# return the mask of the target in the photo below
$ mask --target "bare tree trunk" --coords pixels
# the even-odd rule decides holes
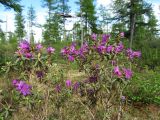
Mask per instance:
[[[135,26],[136,19],[136,15],[134,11],[134,6],[135,8],[134,3],[135,1],[134,0],[130,0],[131,4],[131,8],[130,19],[130,43],[129,44],[130,48],[132,48],[134,36]]]
[[[87,33],[88,27],[88,14],[86,12],[86,16],[85,20],[86,18],[85,23],[85,36],[88,32]]]
[[[49,32],[48,30],[49,34],[49,41],[46,43],[48,44],[49,43],[50,46],[51,42],[51,26],[50,28],[51,22],[51,3],[49,3],[48,15],[49,19],[48,17],[49,23]]]
[[[130,48],[132,48],[134,35],[135,28],[136,14],[133,14],[131,17],[130,31]]]

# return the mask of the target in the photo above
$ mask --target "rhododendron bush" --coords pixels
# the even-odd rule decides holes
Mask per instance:
[[[42,114],[45,115],[45,118],[53,114],[58,118],[65,119],[69,119],[70,114],[75,117],[86,113],[86,117],[82,119],[89,119],[87,118],[96,119],[111,119],[116,110],[117,114],[116,119],[120,119],[122,115],[122,106],[126,98],[123,94],[123,90],[131,79],[134,74],[131,66],[136,62],[133,61],[141,56],[141,51],[135,51],[129,48],[126,48],[122,41],[123,41],[124,33],[120,33],[115,39],[111,39],[111,35],[107,34],[97,35],[99,34],[93,34],[88,38],[87,38],[80,48],[75,41],[70,45],[62,48],[59,54],[66,60],[66,64],[64,68],[59,64],[52,63],[52,57],[55,51],[55,49],[51,47],[45,48],[40,44],[32,45],[26,41],[21,41],[15,54],[17,59],[13,65],[14,70],[17,70],[17,78],[15,75],[12,81],[12,87],[13,91],[16,91],[16,96],[19,92],[19,96],[23,96],[22,101],[27,101],[24,103],[38,104],[34,101],[39,101],[41,107],[37,108],[46,109],[52,109],[54,113],[49,110],[45,111],[44,109]],[[79,65],[78,66],[79,73],[84,73],[83,79],[79,79],[77,80],[71,79],[71,75],[66,75],[70,70],[71,72],[70,63]],[[77,105],[80,111],[85,111],[84,113],[78,112],[74,116],[72,112],[76,109]],[[41,106],[45,106],[44,108]]]
[[[121,107],[122,103],[122,101],[124,101],[125,96],[123,96],[123,90],[132,77],[133,76],[133,72],[131,68],[132,63],[134,63],[134,59],[138,58],[142,55],[140,51],[134,51],[125,47],[122,42],[124,36],[123,32],[122,34],[121,32],[115,40],[110,40],[111,36],[109,34],[105,34],[101,35],[93,34],[90,36],[89,40],[86,40],[83,45],[79,48],[76,46],[76,43],[72,43],[71,45],[66,47],[61,50],[61,53],[64,58],[70,62],[74,62],[75,61],[77,62],[79,67],[79,71],[85,71],[85,72],[88,77],[84,80],[80,80],[79,82],[80,86],[78,90],[80,94],[81,97],[87,97],[86,101],[85,102],[89,105],[87,106],[94,107],[100,102],[102,102],[103,106],[103,110],[107,112],[109,108],[119,101],[119,107],[117,111],[119,112],[118,117],[119,119],[122,111]]]
[[[8,101],[5,101],[9,98],[11,101],[12,107],[15,109],[19,109],[25,105],[27,109],[31,110],[41,108],[42,107],[39,107],[44,105],[43,101],[47,98],[43,97],[47,94],[47,91],[50,86],[46,85],[51,83],[55,84],[52,81],[50,82],[47,81],[50,80],[54,79],[54,82],[61,80],[61,70],[59,70],[56,64],[52,63],[51,63],[55,50],[53,47],[49,47],[45,48],[42,44],[31,44],[27,41],[26,40],[22,40],[19,44],[17,48],[17,50],[14,55],[16,59],[16,60],[12,62],[8,62],[6,66],[3,67],[3,70],[6,71],[7,75],[5,79],[9,79],[10,82],[8,86],[10,89],[3,90],[5,98],[2,102],[7,103]],[[6,112],[5,109],[7,108],[3,108],[2,111]],[[15,105],[20,106],[18,107],[14,107]],[[54,74],[52,74],[53,72],[52,72],[54,68]],[[9,93],[6,92],[9,90]]]

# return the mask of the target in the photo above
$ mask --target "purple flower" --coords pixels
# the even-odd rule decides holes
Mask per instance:
[[[127,54],[132,54],[133,51],[131,51],[133,50],[129,48],[126,50]]]
[[[21,90],[22,86],[26,83],[23,81],[19,81],[17,84],[16,88],[17,90]]]
[[[113,47],[114,46],[110,45],[106,48],[107,53],[111,53],[113,49]]]
[[[16,79],[15,78],[12,82],[13,87],[14,86],[17,86],[18,80]]]
[[[82,46],[84,48],[88,48],[88,43],[86,42],[84,42]]]
[[[83,58],[84,58],[86,53],[88,53],[89,46],[88,46],[87,42],[85,42],[78,51],[78,55]]]
[[[114,74],[118,76],[119,77],[121,77],[122,74],[121,71],[120,71],[118,66],[114,67]]]
[[[85,52],[87,52],[89,47],[87,42],[85,42],[80,49],[81,49]]]
[[[124,46],[121,41],[115,48],[114,50],[116,54],[122,51],[124,47]]]
[[[139,58],[141,56],[141,52],[139,51],[134,51],[133,54],[133,56]]]
[[[100,44],[97,48],[98,53],[104,53],[106,49],[106,47],[101,45]]]
[[[68,53],[67,47],[63,47],[65,48],[61,49],[61,54],[63,55],[67,55]]]
[[[105,45],[108,41],[110,37],[110,35],[108,34],[103,34],[102,37],[101,45]]]
[[[129,58],[129,59],[133,59],[134,55],[133,57],[133,53],[132,48],[131,50],[130,48],[126,50],[126,53]]]
[[[85,56],[85,51],[84,53],[83,49],[80,49],[78,52],[78,56],[82,58],[86,57]]]
[[[125,75],[125,77],[126,79],[130,79],[132,76],[132,71],[129,69],[124,68],[123,71]]]
[[[80,85],[80,83],[79,82],[75,82],[73,86],[73,88],[76,92],[77,91]]]
[[[55,88],[56,92],[60,93],[59,92],[61,91],[61,87],[58,83],[58,86],[57,84]]]
[[[91,36],[91,38],[95,41],[97,38],[97,34],[93,33]]]
[[[72,83],[71,84],[71,80],[66,80],[66,85],[67,87],[71,87]]]
[[[133,60],[132,59],[136,57],[139,58],[141,56],[141,52],[139,51],[133,51],[133,50],[129,48],[129,49],[126,50],[126,53],[129,58],[129,59]]]
[[[50,54],[54,53],[55,49],[56,48],[48,47],[47,50],[48,53]]]
[[[75,49],[76,50],[74,45],[71,45],[70,48],[70,52],[73,53],[74,53]]]
[[[28,41],[24,40],[25,41],[21,41],[19,45],[19,48],[24,51],[29,51],[30,49],[30,45]]]
[[[120,35],[120,37],[124,37],[124,32],[121,32]]]
[[[41,71],[36,71],[37,78],[42,78],[44,75],[45,74]]]
[[[62,49],[61,50],[61,54],[65,54],[66,49],[64,48]]]
[[[69,61],[74,61],[75,59],[73,56],[69,55],[68,58]]]
[[[37,44],[36,47],[36,48],[39,52],[43,47],[41,44]]]
[[[81,48],[77,50],[76,48],[76,44],[74,43],[72,43],[72,45],[68,47],[63,47],[65,48],[61,49],[61,54],[65,57],[70,61],[74,61],[76,57],[79,57],[84,58],[86,53],[88,52],[88,44],[85,42],[81,47]]]
[[[31,58],[33,57],[32,53],[25,53],[25,57],[30,59]]]
[[[16,86],[16,90],[20,92],[21,94],[25,96],[31,94],[31,86],[27,84],[23,81],[13,80],[12,83],[14,86],[15,88]]]
[[[26,84],[23,84],[20,90],[20,93],[24,95],[25,96],[31,94],[31,86],[25,83]]]
[[[75,54],[76,56],[79,55],[79,51],[77,50],[76,50],[72,53]]]

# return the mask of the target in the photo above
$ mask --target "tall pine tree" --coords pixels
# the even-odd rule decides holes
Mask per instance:
[[[80,16],[78,17],[82,17],[85,24],[85,30],[87,34],[89,30],[90,28],[91,30],[91,32],[97,33],[97,23],[96,25],[97,17],[95,15],[96,13],[94,4],[94,0],[86,0],[88,1],[84,0],[80,0],[76,3],[79,4],[80,8],[80,11],[78,15]]]
[[[124,29],[126,26],[126,30],[128,30],[128,33],[127,31],[130,41],[130,48],[132,45],[132,41],[133,43],[134,36],[141,33],[142,35],[142,32],[138,33],[136,31],[142,29],[145,30],[146,27],[149,26],[149,22],[146,22],[145,17],[148,17],[149,19],[149,14],[152,13],[152,8],[151,4],[148,3],[144,0],[127,0],[129,1],[123,0],[114,0],[113,3],[113,8],[115,16],[113,20],[117,20],[116,21],[118,24],[123,23],[121,24],[125,23],[124,25]],[[136,32],[136,35],[135,33]]]
[[[15,10],[13,11],[19,12],[23,9],[21,9],[22,6],[18,3],[22,0],[0,0],[0,3],[6,7],[7,9],[11,9],[11,8]]]
[[[25,22],[24,18],[22,14],[22,11],[18,12],[17,12],[15,16],[15,24],[16,30],[15,28],[15,33],[18,39],[21,40],[25,35],[25,25],[24,27]]]
[[[28,19],[29,23],[30,33],[29,32],[30,36],[30,42],[33,43],[34,43],[34,35],[33,26],[37,25],[36,24],[36,16],[35,11],[32,5],[31,5],[28,10]]]
[[[46,44],[51,44],[56,41],[56,40],[60,38],[60,33],[59,35],[60,30],[60,26],[59,21],[60,23],[61,18],[58,12],[58,1],[56,0],[43,0],[43,4],[42,6],[47,8],[48,10],[48,14],[46,22],[44,26],[43,38],[44,38]]]
[[[110,17],[111,19],[111,17],[106,7],[102,5],[100,5],[98,9],[98,21],[100,25],[100,29],[104,32],[107,32],[108,34],[109,30],[109,23],[111,23]]]

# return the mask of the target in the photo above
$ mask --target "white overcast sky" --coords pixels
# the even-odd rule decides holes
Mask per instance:
[[[37,23],[42,24],[46,23],[45,22],[45,18],[47,15],[46,9],[42,8],[41,5],[40,0],[34,0],[34,2],[31,0],[21,0],[23,5],[25,5],[26,6],[24,10],[24,15],[26,19],[27,14],[28,7],[31,3],[32,4],[36,11],[37,21]],[[4,20],[5,22],[7,19],[7,27],[5,23],[0,23],[0,27],[5,31],[12,32],[14,32],[15,29],[14,24],[14,17],[15,12],[12,10],[8,11],[7,9],[7,12],[1,4],[0,7],[0,19]],[[146,0],[151,3],[152,3],[155,15],[160,22],[160,10],[159,8],[160,4],[160,0]],[[108,9],[110,5],[112,0],[97,0],[96,7],[98,8],[99,5],[102,5],[107,6]],[[35,40],[37,41],[41,39],[42,39],[42,29],[40,28],[34,28],[35,34]],[[73,24],[76,20],[76,18],[68,20],[71,21],[66,24],[66,29],[72,29],[73,25]],[[70,4],[72,10],[71,14],[74,14],[74,11],[78,9],[75,4],[74,5],[75,0],[69,0],[71,1]],[[27,32],[28,30],[28,24],[27,19],[26,21],[25,28]]]

